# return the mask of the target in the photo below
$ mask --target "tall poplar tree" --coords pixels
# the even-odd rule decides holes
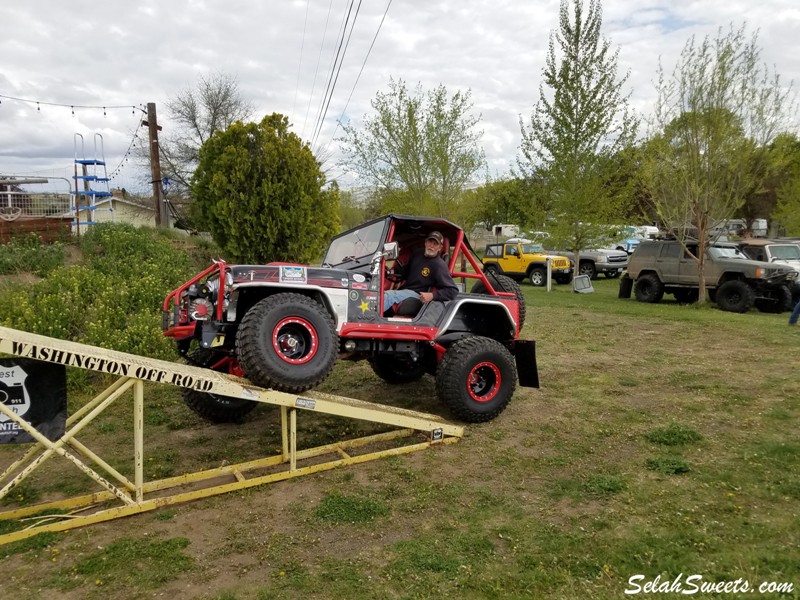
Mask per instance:
[[[699,241],[697,255],[692,255],[698,270],[700,302],[705,302],[705,251],[709,231],[716,221],[729,219],[744,203],[747,196],[760,191],[768,177],[785,162],[781,152],[770,152],[770,145],[781,131],[792,103],[789,88],[782,85],[779,76],[762,64],[756,33],[748,37],[744,26],[698,41],[693,37],[687,42],[672,75],[666,75],[663,68],[659,69],[656,121],[659,129],[648,143],[644,172],[656,212],[664,225],[675,230],[681,239],[690,233]]]
[[[633,179],[620,172],[628,167],[619,157],[626,155],[622,151],[633,143],[638,123],[628,108],[628,96],[622,91],[629,75],[617,77],[618,50],[612,51],[610,44],[601,34],[602,10],[599,0],[590,0],[587,8],[582,0],[562,0],[559,15],[559,29],[551,33],[548,53],[540,84],[539,97],[527,125],[520,116],[522,139],[517,164],[522,177],[540,183],[543,194],[537,196],[543,204],[536,209],[552,219],[548,228],[554,243],[576,253],[576,265],[580,250],[596,244],[609,234],[608,225],[618,221],[628,194],[628,182]]]

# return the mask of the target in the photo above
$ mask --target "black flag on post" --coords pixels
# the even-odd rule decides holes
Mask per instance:
[[[64,435],[67,415],[66,370],[64,366],[25,358],[0,358],[0,402],[26,421],[51,441],[55,441]],[[36,441],[17,423],[4,414],[0,414],[0,443],[28,443]]]

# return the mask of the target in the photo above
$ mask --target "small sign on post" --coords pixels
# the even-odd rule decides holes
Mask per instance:
[[[65,366],[24,358],[0,358],[0,402],[18,417],[29,423],[44,436],[55,442],[65,434],[67,411],[66,372]],[[31,443],[36,441],[19,423],[5,414],[0,413],[0,444],[13,443]]]

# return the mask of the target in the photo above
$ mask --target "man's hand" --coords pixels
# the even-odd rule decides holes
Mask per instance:
[[[432,302],[433,298],[433,293],[431,292],[420,292],[419,295],[420,300],[424,303]]]

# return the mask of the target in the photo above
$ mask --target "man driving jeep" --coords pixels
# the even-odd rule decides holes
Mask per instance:
[[[414,252],[406,265],[397,263],[394,269],[394,277],[401,280],[400,289],[388,290],[384,293],[384,311],[389,310],[392,306],[410,298],[416,298],[423,303],[434,301],[446,301],[454,299],[458,293],[458,289],[441,254],[444,244],[444,239],[440,231],[433,231],[426,236],[424,250]]]

